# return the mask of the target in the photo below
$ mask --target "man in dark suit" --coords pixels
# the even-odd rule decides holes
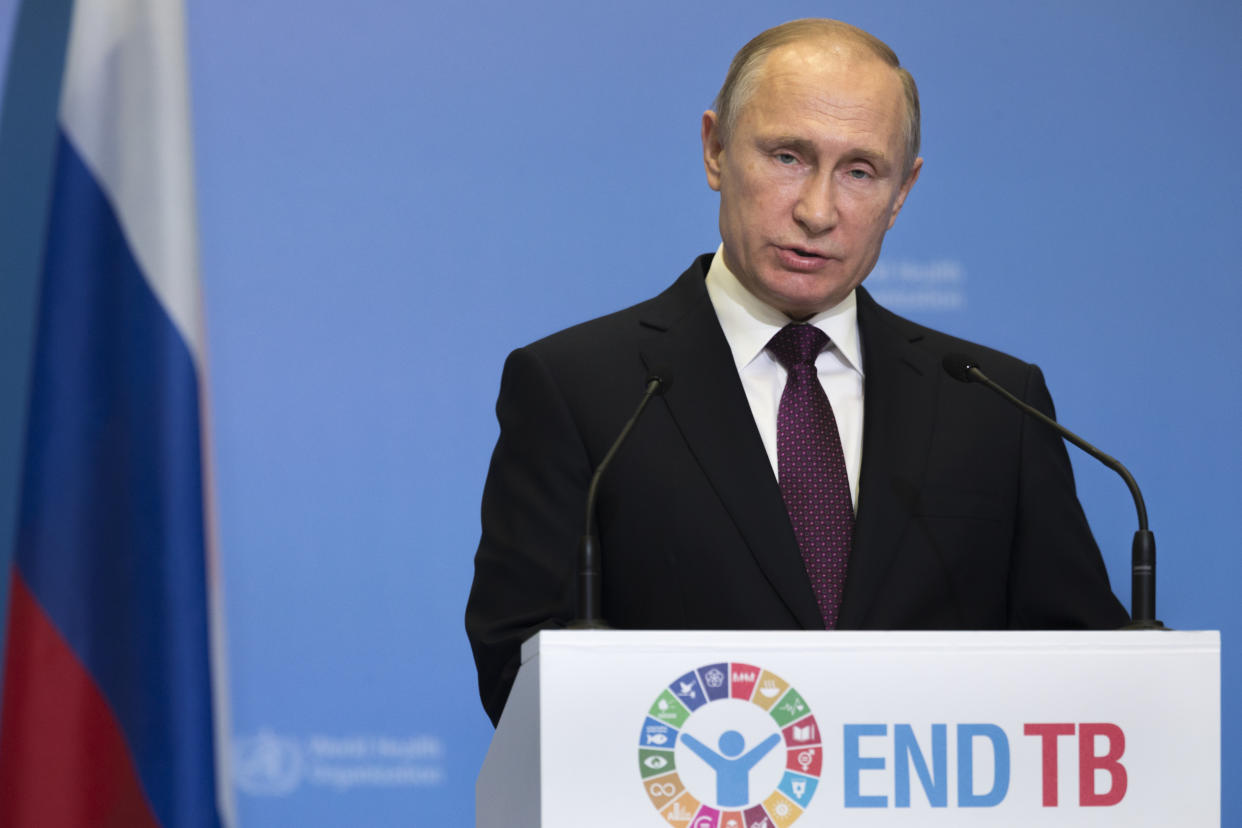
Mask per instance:
[[[713,110],[703,115],[702,134],[707,182],[721,194],[721,248],[700,258],[663,294],[636,307],[575,327],[513,352],[506,364],[496,411],[502,428],[483,495],[483,530],[466,618],[486,710],[497,721],[517,669],[520,642],[540,628],[565,625],[572,617],[575,556],[589,477],[617,435],[653,368],[673,377],[672,385],[644,416],[605,477],[599,495],[598,530],[604,557],[603,613],[612,627],[658,629],[921,629],[1110,628],[1126,623],[1077,499],[1068,458],[1061,438],[979,387],[955,383],[940,367],[945,353],[969,352],[1001,383],[1049,414],[1053,405],[1037,367],[914,324],[880,308],[861,286],[920,171],[917,90],[889,47],[865,32],[835,21],[792,22],[763,33],[737,53]],[[790,436],[788,389],[796,369],[785,366],[773,345],[785,329],[819,328],[809,376],[831,425],[810,436],[827,446],[837,506],[813,504],[809,520],[844,503],[825,554],[792,487],[800,472],[790,459],[805,435]]]

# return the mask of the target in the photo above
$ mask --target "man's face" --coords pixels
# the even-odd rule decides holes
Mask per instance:
[[[797,320],[839,304],[869,273],[878,259],[884,235],[894,221],[922,166],[919,158],[905,175],[905,99],[900,79],[893,69],[871,56],[834,43],[799,42],[772,51],[758,71],[758,84],[739,112],[733,132],[725,139],[714,111],[703,116],[702,136],[708,184],[721,193],[720,226],[726,264],[753,295]]]

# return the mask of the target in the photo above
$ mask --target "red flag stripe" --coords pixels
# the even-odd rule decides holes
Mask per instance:
[[[115,716],[88,673],[27,588],[16,566],[12,573],[3,701],[0,717],[0,824],[9,828],[142,828],[159,826],[143,792],[129,751]]]

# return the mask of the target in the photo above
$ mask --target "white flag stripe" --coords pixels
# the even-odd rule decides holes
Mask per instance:
[[[197,244],[183,5],[165,0],[79,0],[75,5],[60,110],[61,127],[107,194],[141,270],[186,342],[198,365],[205,349],[197,265]]]

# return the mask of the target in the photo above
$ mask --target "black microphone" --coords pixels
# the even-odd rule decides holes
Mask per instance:
[[[1035,418],[1051,427],[1072,443],[1119,474],[1128,486],[1136,507],[1139,526],[1132,543],[1132,569],[1131,624],[1124,629],[1164,629],[1164,625],[1155,618],[1155,567],[1156,563],[1154,535],[1149,531],[1146,507],[1137,483],[1125,466],[996,383],[982,372],[977,361],[971,357],[958,353],[950,353],[943,358],[943,367],[950,376],[962,382],[979,382]]]
[[[609,625],[602,619],[602,578],[600,548],[594,529],[594,516],[599,484],[606,469],[628,436],[652,397],[666,392],[672,384],[672,374],[661,368],[650,371],[646,381],[646,390],[636,409],[596,469],[589,485],[586,501],[584,533],[580,541],[577,580],[577,617],[569,626],[576,629],[607,629]]]

